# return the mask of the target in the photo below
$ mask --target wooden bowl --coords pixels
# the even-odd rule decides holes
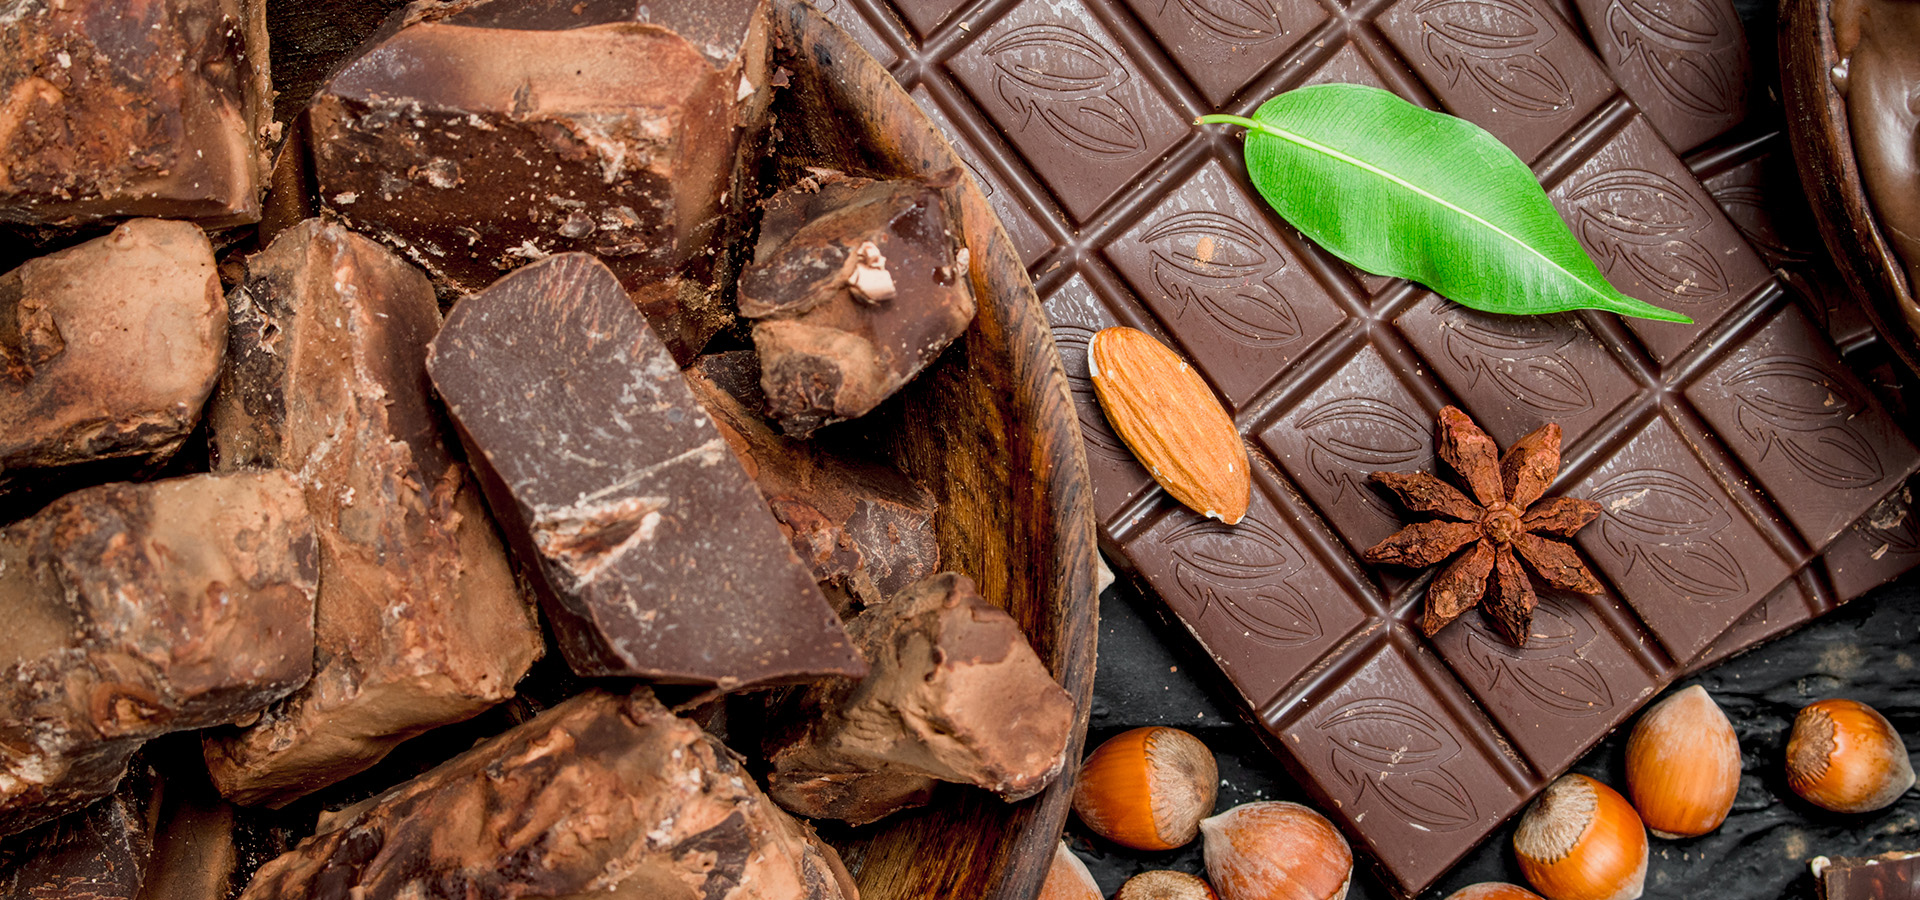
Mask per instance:
[[[1835,82],[1834,67],[1841,62],[1831,15],[1833,0],[1782,0],[1778,30],[1783,100],[1795,162],[1820,234],[1850,291],[1869,316],[1878,332],[1911,371],[1920,371],[1920,308],[1901,262],[1882,231],[1865,190],[1849,126],[1846,99]]]
[[[780,64],[793,73],[775,108],[781,135],[774,175],[797,181],[800,165],[827,165],[866,175],[923,177],[941,183],[970,255],[970,276],[980,310],[968,333],[908,387],[865,418],[822,430],[815,439],[889,458],[936,495],[942,507],[935,523],[945,568],[971,575],[983,596],[1010,611],[1076,704],[1078,717],[1068,749],[1069,765],[1058,781],[1035,798],[1009,805],[980,790],[943,785],[932,806],[899,814],[862,829],[822,828],[857,875],[864,900],[941,897],[1032,900],[1039,892],[1070,807],[1073,780],[1085,735],[1095,665],[1097,552],[1091,494],[1078,422],[1055,345],[1025,268],[975,182],[940,133],[882,66],[840,29],[802,0],[773,0]],[[330,72],[401,0],[326,0],[309,4],[276,4],[271,30],[282,121],[291,120]],[[279,214],[289,222],[309,213],[300,207]]]

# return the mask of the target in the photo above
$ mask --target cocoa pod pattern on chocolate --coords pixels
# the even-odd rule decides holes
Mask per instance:
[[[1347,703],[1313,726],[1332,742],[1332,768],[1353,791],[1353,801],[1358,802],[1370,791],[1399,816],[1418,829],[1443,832],[1465,827],[1478,821],[1478,812],[1466,787],[1443,766],[1462,752],[1458,739],[1430,715],[1405,702],[1390,698],[1371,698]]]
[[[1372,471],[1401,467],[1432,455],[1431,427],[1389,404],[1366,397],[1349,397],[1327,403],[1298,420],[1297,427],[1309,443],[1307,466],[1328,486],[1339,490],[1327,507],[1357,502],[1389,522],[1397,523],[1398,517],[1385,500],[1366,483]]]
[[[1094,157],[1127,157],[1145,150],[1146,141],[1136,117],[1109,93],[1129,81],[1130,74],[1111,52],[1086,36],[1060,25],[1037,23],[1013,30],[984,50],[996,69],[996,92],[1001,100],[1024,119],[1018,127],[1023,129],[1038,121],[1063,140]]]
[[[1285,580],[1306,566],[1303,556],[1269,526],[1250,516],[1231,528],[1200,518],[1172,533],[1162,542],[1175,553],[1175,582],[1199,607],[1192,619],[1197,621],[1216,610],[1232,619],[1247,633],[1279,647],[1300,646],[1319,640],[1325,632],[1316,611],[1305,595]]]
[[[1221,42],[1242,46],[1254,46],[1280,37],[1286,30],[1273,0],[1163,0],[1160,12],[1164,14],[1168,6],[1176,4],[1207,32]]]
[[[1642,170],[1617,170],[1585,182],[1566,196],[1576,235],[1608,275],[1617,278],[1621,267],[1648,286],[1667,306],[1683,306],[1723,297],[1730,289],[1729,280],[1717,259],[1698,238],[1712,222],[1712,215],[1698,199],[1665,176]]]
[[[1162,292],[1179,302],[1182,311],[1196,305],[1239,342],[1255,348],[1278,348],[1301,337],[1302,325],[1292,305],[1273,280],[1285,267],[1285,258],[1258,231],[1226,215],[1203,209],[1176,214],[1150,228],[1139,240],[1151,248],[1151,279]]]
[[[1426,31],[1425,51],[1452,83],[1458,84],[1463,77],[1470,80],[1502,107],[1524,116],[1549,117],[1562,113],[1575,103],[1569,80],[1538,52],[1558,36],[1560,27],[1534,9],[1510,0],[1429,0],[1413,10]]]
[[[1586,412],[1594,408],[1594,394],[1585,376],[1563,353],[1574,340],[1574,336],[1547,336],[1503,331],[1482,317],[1468,317],[1456,309],[1442,315],[1444,349],[1448,356],[1472,377],[1470,384],[1476,386],[1484,379],[1496,385],[1509,399],[1559,418]]]
[[[1737,80],[1745,74],[1736,70],[1739,41],[1745,40],[1737,22],[1728,22],[1708,0],[1615,0],[1606,9],[1604,30],[1616,49],[1617,66],[1637,62],[1666,97],[1679,109],[1707,119],[1733,115],[1735,99],[1744,93]]]
[[[1615,702],[1612,690],[1596,665],[1581,655],[1601,632],[1584,604],[1543,593],[1531,621],[1526,647],[1516,647],[1490,631],[1483,616],[1471,616],[1467,635],[1468,657],[1488,675],[1487,691],[1517,689],[1543,711],[1562,718],[1585,718],[1610,710]]]
[[[1595,488],[1590,498],[1602,505],[1599,534],[1609,550],[1627,561],[1627,573],[1643,565],[1684,599],[1713,601],[1743,595],[1749,590],[1746,575],[1733,555],[1715,540],[1715,536],[1732,522],[1731,514],[1703,487],[1670,472],[1651,470],[1622,473]]]
[[[1084,440],[1088,446],[1115,461],[1138,463],[1111,428],[1100,408],[1087,371],[1087,348],[1092,335],[1106,326],[1097,324],[1090,326],[1055,324],[1052,331],[1064,368],[1070,373],[1069,385],[1074,398]]]
[[[1744,436],[1761,446],[1760,459],[1776,452],[1786,457],[1804,475],[1825,487],[1844,490],[1875,486],[1884,478],[1884,468],[1872,442],[1857,431],[1858,414],[1866,404],[1847,389],[1843,380],[1810,360],[1792,356],[1773,356],[1754,361],[1727,377],[1724,384],[1736,403],[1735,417]]]

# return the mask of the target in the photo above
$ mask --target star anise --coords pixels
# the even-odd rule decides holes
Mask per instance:
[[[1462,411],[1448,405],[1439,414],[1438,454],[1466,483],[1473,500],[1449,483],[1427,473],[1374,472],[1371,481],[1393,491],[1409,510],[1440,515],[1442,519],[1410,524],[1362,554],[1367,562],[1426,567],[1458,555],[1429,584],[1421,627],[1429,637],[1479,603],[1485,608],[1504,637],[1516,646],[1524,646],[1537,598],[1525,566],[1552,587],[1583,593],[1598,593],[1603,588],[1569,544],[1542,535],[1569,538],[1600,515],[1600,506],[1594,501],[1562,497],[1540,500],[1560,466],[1561,428],[1552,422],[1521,438],[1501,456],[1493,440]]]

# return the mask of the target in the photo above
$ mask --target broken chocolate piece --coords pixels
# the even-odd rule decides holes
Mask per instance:
[[[145,216],[191,220],[207,227],[221,227],[257,221],[267,173],[266,147],[278,137],[271,115],[264,0],[163,0],[133,5],[105,0],[11,3],[0,23],[0,95],[7,98],[0,116],[0,220],[55,233],[119,218]]]
[[[229,475],[200,475],[140,485],[110,484],[69,494],[30,519],[0,531],[0,608],[7,611],[8,627],[0,642],[0,835],[16,832],[81,807],[113,790],[133,753],[149,738],[170,732],[210,727],[257,713],[307,680],[313,663],[313,606],[318,570],[312,526],[297,483],[284,472],[255,472]]]
[[[762,361],[762,381],[770,411],[788,434],[804,437],[823,425],[863,415],[917,375],[973,320],[975,305],[967,275],[967,253],[953,238],[939,189],[914,181],[878,181],[834,174],[782,191],[766,203],[755,259],[741,274],[738,299],[741,315],[754,320],[753,339]]]
[[[233,293],[232,359],[209,415],[217,470],[275,467],[298,473],[318,538],[324,578],[316,601],[314,679],[245,729],[209,734],[205,751],[216,784],[235,803],[279,806],[370,767],[401,741],[432,727],[464,720],[506,698],[543,649],[539,630],[488,516],[478,487],[448,450],[451,434],[430,398],[425,349],[441,323],[432,288],[418,271],[382,247],[335,224],[307,219],[248,260],[246,282]]]
[[[0,896],[14,900],[139,900],[148,871],[155,839],[160,787],[159,776],[148,765],[136,764],[112,795],[92,805],[0,843]]]
[[[1896,851],[1872,857],[1856,858],[1817,856],[1810,862],[1809,867],[1814,879],[1819,900],[1909,900],[1920,896],[1920,852]]]
[[[0,491],[24,470],[62,467],[95,460],[134,457],[162,460],[176,451],[194,427],[217,376],[226,345],[227,309],[220,290],[211,244],[201,230],[188,223],[144,219],[124,223],[107,235],[29,262],[0,277],[0,423]]]
[[[979,785],[1013,802],[1038,793],[1060,773],[1075,715],[1072,700],[1051,677],[1010,615],[979,597],[971,578],[943,572],[852,618],[847,627],[873,668],[858,684],[838,680],[801,690],[781,702],[768,744],[770,795],[794,813],[864,824],[928,800],[934,780]]]
[[[457,305],[432,345],[427,366],[459,429],[497,518],[522,559],[530,564],[556,638],[573,669],[583,675],[637,675],[662,681],[734,687],[832,674],[863,675],[865,668],[807,570],[796,559],[737,458],[690,392],[665,346],[633,307],[608,268],[588,253],[561,254],[516,271]]]
[[[763,796],[737,757],[691,722],[673,716],[643,687],[624,697],[596,690],[576,697],[331,821],[331,827],[260,869],[242,900],[327,896],[582,897],[698,897],[707,900],[824,900],[857,896],[851,880],[834,851]]]
[[[310,112],[314,165],[322,203],[353,225],[395,246],[459,293],[478,291],[508,270],[562,251],[593,251],[613,269],[680,361],[686,361],[732,319],[719,290],[737,264],[713,249],[714,238],[743,230],[754,155],[738,152],[763,128],[770,104],[767,0],[662,5],[638,0],[575,3],[472,0],[417,5],[341,70],[321,92]]]
[[[753,410],[764,408],[757,361],[749,350],[703,356],[686,374],[689,385],[746,466],[797,553],[842,615],[877,602],[938,571],[940,551],[932,525],[937,506],[932,494],[892,467],[831,454],[817,442],[784,437]]]

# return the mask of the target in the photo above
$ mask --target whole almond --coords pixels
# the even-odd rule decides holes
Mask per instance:
[[[1164,489],[1187,507],[1230,525],[1240,522],[1248,509],[1251,485],[1250,468],[1245,448],[1229,415],[1196,370],[1146,332],[1117,326],[1097,332],[1088,344],[1088,363],[1097,398],[1118,435]]]

